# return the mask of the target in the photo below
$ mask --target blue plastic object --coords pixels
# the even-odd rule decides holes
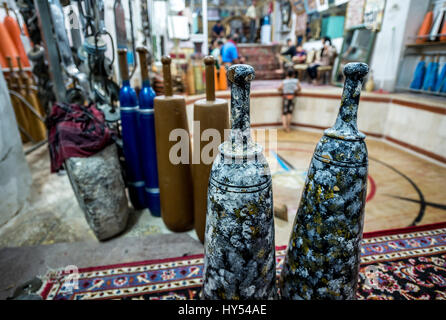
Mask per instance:
[[[445,63],[437,79],[437,80],[434,92],[435,91],[438,92],[441,92],[442,87],[445,87],[446,83],[446,65]]]
[[[446,93],[446,77],[445,77],[442,82],[442,84],[440,88],[440,92],[442,93]]]
[[[150,80],[144,80],[142,88],[139,97],[139,128],[140,148],[142,160],[142,167],[145,183],[145,195],[146,203],[152,214],[152,215],[160,217],[161,215],[160,200],[160,192],[158,178],[155,131],[154,112],[153,104],[156,95],[150,84]]]
[[[436,86],[437,77],[438,69],[438,63],[436,62],[430,62],[428,65],[425,78],[423,85],[423,89],[426,90],[434,90]]]
[[[417,65],[414,73],[414,77],[411,83],[410,88],[413,89],[421,89],[422,85],[423,85],[424,79],[426,72],[426,66],[425,61],[420,61]]]
[[[120,102],[120,107],[123,145],[123,149],[125,160],[125,166],[127,181],[131,203],[135,209],[139,210],[147,207],[145,200],[145,185],[144,178],[142,173],[140,156],[138,150],[139,143],[138,124],[138,101],[136,93],[130,85],[129,80],[124,80],[121,87],[119,96]]]

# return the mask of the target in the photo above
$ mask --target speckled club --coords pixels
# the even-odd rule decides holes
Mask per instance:
[[[360,246],[363,229],[364,210],[367,187],[368,157],[364,134],[358,131],[357,124],[358,106],[363,79],[368,72],[368,66],[363,63],[348,63],[344,69],[345,81],[339,114],[333,127],[324,131],[324,135],[317,145],[309,168],[299,208],[296,215],[282,272],[279,281],[279,286],[282,299],[354,299],[358,279]]]
[[[231,85],[231,105],[232,125],[230,139],[219,146],[219,154],[214,161],[209,180],[205,242],[204,276],[202,298],[207,299],[277,299],[275,264],[274,228],[271,174],[260,145],[253,143],[250,137],[249,108],[250,81],[254,78],[254,69],[247,65],[233,65],[228,70],[228,78]]]

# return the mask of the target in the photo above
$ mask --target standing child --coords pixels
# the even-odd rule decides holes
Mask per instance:
[[[286,132],[290,132],[290,126],[292,117],[292,113],[294,108],[294,99],[301,90],[301,86],[299,80],[294,77],[294,71],[290,69],[286,72],[286,77],[281,84],[278,89],[282,92],[283,96],[283,101],[282,118],[283,126]]]

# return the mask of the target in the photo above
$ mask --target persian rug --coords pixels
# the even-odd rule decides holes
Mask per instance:
[[[419,300],[446,299],[446,223],[442,223],[378,232],[364,233],[361,251],[361,263],[357,299],[362,300],[395,300],[414,299]],[[50,272],[44,277],[44,283],[39,293],[45,299],[54,300],[125,299],[160,300],[179,299],[197,299],[202,285],[203,255],[196,255],[167,259],[126,263],[77,269],[73,266]],[[280,274],[287,247],[276,247],[277,276]]]

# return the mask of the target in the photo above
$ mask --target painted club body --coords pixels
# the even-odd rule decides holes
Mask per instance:
[[[138,210],[146,208],[145,197],[145,185],[141,162],[141,157],[139,153],[138,112],[138,99],[135,91],[130,85],[127,62],[127,49],[118,49],[122,82],[122,86],[119,95],[123,145],[123,149],[125,160],[125,166],[126,180],[129,192],[131,202],[134,208]]]
[[[191,161],[190,151],[185,155],[182,150],[191,150],[186,111],[186,105],[184,97],[173,94],[171,69],[170,71],[171,58],[165,55],[162,59],[163,66],[164,86],[164,95],[155,97],[154,102],[155,127],[158,171],[162,217],[163,221],[169,229],[175,232],[182,232],[187,231],[193,228],[193,185],[190,165]],[[181,159],[176,158],[181,153]]]
[[[268,164],[262,152],[262,147],[251,140],[250,133],[249,104],[250,82],[254,77],[254,69],[247,65],[232,65],[228,71],[228,79],[231,86],[231,131],[229,139],[219,146],[219,152],[213,163],[209,180],[205,239],[204,277],[202,295],[203,299],[276,299],[276,282],[272,182]]]
[[[348,63],[344,69],[345,81],[339,114],[333,127],[325,130],[324,135],[317,145],[309,168],[299,207],[294,223],[283,268],[279,282],[282,299],[354,299],[358,280],[360,248],[362,238],[365,202],[367,189],[368,157],[364,134],[358,131],[357,124],[358,105],[364,76],[368,73],[368,66],[363,63]]]
[[[153,215],[159,217],[161,216],[160,197],[160,192],[158,180],[158,170],[156,154],[156,139],[155,132],[154,109],[154,99],[156,95],[150,84],[149,74],[148,76],[147,51],[145,48],[136,48],[139,54],[142,77],[142,87],[139,96],[139,108],[138,112],[139,120],[139,128],[140,148],[142,163],[142,168],[145,184],[145,198],[147,206]]]

